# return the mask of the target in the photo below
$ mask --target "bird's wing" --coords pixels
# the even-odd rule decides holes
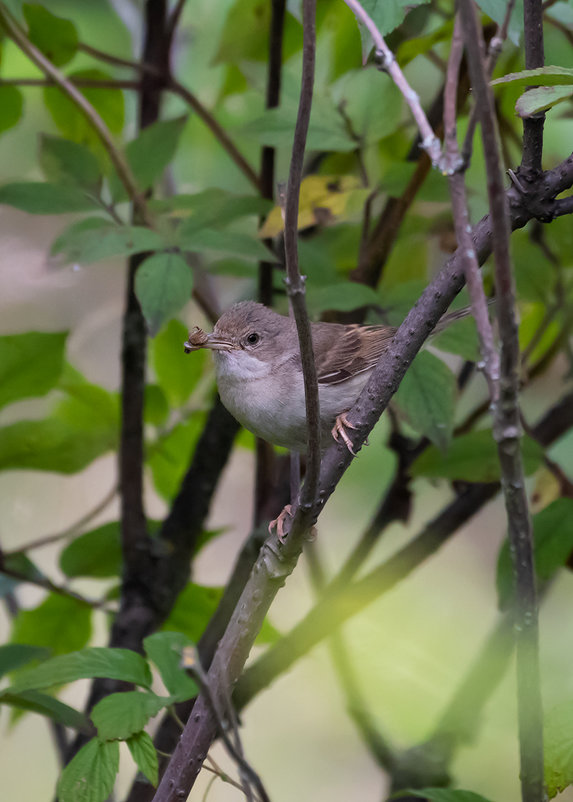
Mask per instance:
[[[363,372],[373,368],[382,354],[386,351],[396,331],[393,327],[384,326],[336,325],[331,324],[326,328],[313,329],[313,339],[315,343],[316,365],[319,384],[328,385],[344,382]]]

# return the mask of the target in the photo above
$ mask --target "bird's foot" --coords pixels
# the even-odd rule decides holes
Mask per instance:
[[[353,445],[346,430],[349,429],[356,430],[357,427],[353,425],[348,421],[346,412],[337,416],[335,423],[331,431],[332,435],[336,442],[340,442],[342,440],[352,455],[357,456],[353,449]]]
[[[284,529],[287,518],[292,518],[293,514],[291,505],[287,504],[278,517],[270,522],[268,528],[269,534],[273,534],[276,529],[277,536],[280,542],[284,542],[287,533],[285,533]]]

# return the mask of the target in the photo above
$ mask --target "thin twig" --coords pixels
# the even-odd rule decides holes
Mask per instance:
[[[504,191],[493,100],[482,58],[482,42],[472,0],[460,0],[460,10],[470,70],[481,124],[493,237],[497,307],[501,345],[499,396],[492,404],[495,438],[497,442],[507,514],[515,583],[515,630],[517,657],[518,707],[522,802],[542,802],[544,795],[543,752],[543,717],[540,682],[537,590],[534,565],[532,528],[525,489],[520,441],[521,431],[518,402],[520,358],[515,303],[515,292],[509,243],[510,230],[506,196]],[[542,139],[542,127],[531,140],[528,167],[532,171],[541,169],[540,158]],[[532,151],[539,151],[539,164]]]
[[[420,103],[419,96],[409,85],[392,52],[389,48],[375,23],[357,0],[344,0],[360,22],[366,26],[373,40],[375,46],[380,68],[387,72],[405,99],[411,111],[420,132],[421,140],[421,148],[427,152],[434,166],[440,167],[442,159],[440,142],[429,123]]]
[[[499,358],[494,341],[493,331],[488,314],[488,306],[473,240],[468,208],[464,175],[458,168],[462,163],[457,141],[456,104],[458,74],[463,52],[463,37],[459,15],[455,22],[450,57],[448,65],[444,98],[444,132],[447,169],[455,231],[458,245],[461,249],[463,267],[480,344],[481,362],[488,385],[491,401],[495,405],[499,397]]]
[[[195,112],[211,131],[230,157],[257,191],[261,190],[259,179],[256,173],[212,114],[203,104],[198,97],[174,77],[168,69],[162,71],[152,64],[144,61],[137,62],[124,59],[92,47],[82,42],[79,47],[85,52],[99,60],[119,66],[134,69],[140,73],[155,77],[162,85],[165,90],[177,95],[183,99]]]
[[[301,492],[300,519],[297,523],[301,526],[307,525],[308,511],[315,501],[318,487],[321,447],[321,431],[317,376],[310,324],[306,307],[304,280],[300,273],[298,259],[298,217],[300,188],[302,177],[306,140],[312,103],[315,61],[315,10],[316,0],[303,0],[303,44],[302,77],[298,113],[295,128],[286,199],[285,212],[284,242],[287,277],[285,281],[296,324],[300,350],[304,383],[307,427],[307,457],[306,478]]]
[[[114,485],[101,501],[89,511],[68,527],[60,532],[38,538],[38,539],[11,551],[4,551],[4,557],[6,558],[21,554],[39,548],[46,546],[58,541],[74,537],[79,533],[113,501],[118,491],[118,486]]]
[[[42,575],[30,575],[12,568],[5,564],[3,555],[0,555],[0,574],[4,575],[23,583],[27,583],[43,589],[65,598],[72,599],[93,609],[102,609],[108,612],[116,612],[113,609],[108,607],[107,601],[101,600],[90,599],[67,588],[56,584],[46,577]]]
[[[221,710],[217,699],[211,689],[208,677],[203,670],[195,650],[189,648],[183,656],[183,666],[185,670],[197,683],[203,696],[207,701],[210,710],[216,721],[219,734],[228,753],[235,762],[244,783],[243,789],[248,799],[252,797],[249,792],[250,784],[254,786],[262,802],[270,802],[269,797],[258,774],[245,758],[237,728],[232,726],[235,715],[229,698],[227,711]],[[227,732],[232,727],[236,741],[234,745]]]
[[[226,131],[214,117],[191,91],[172,76],[166,79],[165,88],[185,100],[200,118],[209,128],[234,162],[257,191],[262,191],[259,178],[254,170],[232,141]]]
[[[507,38],[510,20],[516,0],[508,0],[503,22],[490,41],[489,45],[487,63],[487,74],[491,77],[504,43]],[[478,119],[477,110],[477,106],[474,102],[470,115],[462,149],[463,166],[467,168],[470,164],[473,146],[473,139]]]
[[[272,0],[268,52],[268,66],[265,105],[266,109],[278,108],[280,101],[282,70],[283,36],[286,7],[286,0]],[[275,183],[275,148],[271,146],[263,146],[261,153],[260,182],[262,196],[270,200],[274,199]],[[272,306],[273,296],[273,275],[276,267],[270,262],[266,261],[259,264],[258,277],[258,298],[260,302],[268,306]],[[272,250],[272,239],[266,239],[264,244]],[[260,219],[261,226],[264,221]],[[265,449],[261,447],[263,454]]]
[[[67,79],[74,86],[80,88],[113,89],[122,89],[139,90],[142,83],[138,80],[114,79],[96,79],[71,77]],[[33,78],[9,78],[5,79],[0,79],[0,86],[33,87],[43,87],[58,86],[57,80],[47,78],[43,79]]]
[[[342,624],[388,591],[417,568],[429,555],[433,555],[489,501],[496,496],[500,488],[500,483],[473,484],[453,500],[405,546],[357,582],[349,583],[344,575],[345,567],[331,581],[321,599],[299,623],[279,641],[258,658],[246,669],[238,683],[234,696],[237,709],[241,709],[274,680],[321,641],[337,631]],[[568,394],[546,412],[533,429],[534,438],[546,448],[573,427],[573,394]]]
[[[152,227],[152,219],[146,203],[137,186],[137,182],[123,153],[118,149],[112,136],[107,126],[102,118],[92,105],[67,77],[62,74],[24,34],[14,22],[4,3],[0,3],[0,21],[11,39],[46,76],[54,81],[85,116],[96,132],[104,145],[110,157],[120,179],[141,218],[148,226]]]

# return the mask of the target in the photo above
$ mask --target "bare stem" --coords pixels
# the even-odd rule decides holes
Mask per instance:
[[[544,65],[543,12],[543,5],[542,0],[524,0],[524,27],[525,69],[535,69]],[[523,120],[523,154],[520,172],[526,180],[533,181],[542,171],[543,132],[545,117],[545,112]]]
[[[304,380],[307,426],[307,472],[301,496],[301,525],[303,525],[302,517],[308,518],[307,512],[316,499],[320,466],[321,445],[320,440],[320,416],[317,378],[310,323],[306,308],[304,279],[300,273],[298,259],[298,221],[299,199],[307,134],[310,118],[313,91],[315,60],[315,0],[303,0],[303,27],[304,31],[301,90],[291,158],[286,200],[284,240],[287,278],[286,284],[297,328]]]
[[[466,192],[464,174],[457,169],[462,162],[457,141],[456,110],[457,82],[463,51],[463,39],[459,15],[455,23],[450,56],[448,65],[444,98],[444,130],[446,157],[448,164],[450,194],[457,242],[461,250],[461,258],[471,303],[472,312],[476,322],[484,371],[492,403],[496,404],[499,397],[499,358],[494,341],[493,330],[489,320],[487,301],[484,290],[482,278],[473,241]]]
[[[510,229],[493,100],[483,62],[482,41],[472,0],[460,0],[460,10],[471,77],[481,124],[492,226],[498,320],[501,345],[499,396],[493,403],[494,435],[497,442],[507,514],[516,592],[514,620],[517,654],[518,706],[522,802],[542,802],[544,797],[543,774],[543,716],[540,683],[537,591],[533,555],[532,530],[524,484],[523,466],[520,445],[521,429],[518,403],[520,358],[515,303],[515,292],[509,243]]]
[[[409,85],[392,52],[387,45],[377,26],[362,6],[358,0],[344,0],[360,22],[366,26],[373,40],[380,62],[380,68],[387,72],[405,99],[411,111],[420,132],[421,140],[421,146],[428,154],[434,166],[441,167],[442,157],[439,138],[435,134],[424,112],[417,94]]]

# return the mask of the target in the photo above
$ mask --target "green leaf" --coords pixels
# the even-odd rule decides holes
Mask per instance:
[[[41,134],[39,159],[40,165],[48,181],[57,184],[64,184],[78,186],[97,196],[101,187],[102,175],[98,161],[95,155],[85,146],[70,140],[46,134]]]
[[[187,117],[180,117],[175,119],[156,122],[146,127],[137,138],[128,143],[125,149],[125,154],[135,178],[139,189],[144,192],[150,189],[161,176],[174,157],[178,146],[180,137],[187,121]],[[111,181],[111,191],[115,201],[126,199],[125,189],[115,174]]]
[[[23,94],[16,86],[0,86],[0,133],[8,130],[14,127],[18,123],[22,116],[24,104]]]
[[[0,428],[0,469],[20,469],[41,470],[70,474],[80,471],[98,457],[115,448],[117,440],[117,423],[107,422],[102,417],[105,412],[79,400],[69,399],[60,405],[53,417],[42,420],[22,421]],[[89,425],[90,410],[93,414],[92,426]],[[106,392],[101,390],[102,396]]]
[[[49,653],[49,649],[28,644],[11,643],[0,646],[0,677],[19,668],[31,661],[48,657]]]
[[[44,88],[44,101],[59,131],[68,139],[87,145],[97,153],[103,153],[104,149],[99,138],[92,125],[85,116],[67,96],[63,91],[56,87],[51,86]],[[124,99],[122,90],[113,88],[81,88],[81,92],[100,115],[112,133],[119,134],[123,130],[124,120]],[[82,69],[69,74],[68,79],[113,80],[114,76],[98,69]]]
[[[510,84],[520,87],[525,87],[533,85],[538,86],[573,85],[573,68],[568,68],[556,66],[545,66],[536,69],[526,70],[508,74],[491,82],[491,86],[506,84]]]
[[[43,396],[55,386],[62,372],[67,332],[55,333],[30,332],[24,334],[0,336],[0,408],[15,401],[25,398]]]
[[[144,421],[155,426],[160,426],[164,424],[169,416],[170,408],[162,388],[155,384],[147,384],[145,388],[144,409]]]
[[[452,433],[456,395],[456,380],[454,375],[444,362],[429,352],[421,352],[416,357],[401,383],[395,397],[397,403],[414,429],[421,434],[427,436],[441,451],[446,451],[450,442]]]
[[[153,341],[151,347],[152,364],[160,387],[171,407],[180,407],[186,402],[201,378],[207,356],[206,352],[198,352],[200,359],[186,360],[183,345],[188,335],[187,328],[179,321],[173,318],[162,330]]]
[[[333,87],[333,95],[338,104],[343,106],[345,114],[351,123],[353,133],[357,136],[362,144],[372,143],[397,131],[401,123],[402,96],[389,77],[382,74],[374,67],[346,72]]]
[[[321,313],[328,310],[351,311],[360,307],[369,306],[381,307],[381,298],[373,289],[362,284],[348,281],[324,286],[309,286],[307,292],[307,301],[309,310],[313,316],[317,316]]]
[[[166,244],[162,237],[154,231],[140,226],[122,226],[108,222],[101,218],[88,218],[72,224],[53,242],[51,250],[52,255],[61,257],[64,263],[73,263],[90,264],[97,261],[157,250],[164,248]]]
[[[157,752],[151,738],[146,732],[142,731],[129,738],[126,742],[133,758],[139,769],[155,788],[158,783],[158,759]]]
[[[516,102],[516,112],[519,117],[524,118],[530,117],[540,112],[545,111],[560,103],[573,97],[573,82],[568,86],[553,86],[533,88],[524,93]]]
[[[414,7],[425,4],[428,0],[413,3],[408,0],[363,0],[362,5],[367,12],[376,24],[383,36],[389,33],[401,24],[409,10]]]
[[[454,438],[446,454],[435,447],[430,447],[415,460],[410,469],[412,475],[474,482],[491,482],[500,480],[500,470],[496,443],[490,430],[481,430]],[[540,466],[543,456],[543,449],[533,440],[526,436],[521,439],[522,452],[525,474],[530,475]]]
[[[44,215],[91,211],[99,207],[95,199],[91,197],[78,187],[40,182],[15,182],[0,186],[0,205],[7,205],[32,214],[39,214]]]
[[[433,49],[435,45],[443,41],[451,38],[453,30],[453,20],[448,20],[447,22],[425,35],[407,39],[401,42],[396,52],[396,57],[402,69],[411,61],[419,55],[424,54]]]
[[[21,672],[12,686],[8,689],[10,693],[20,693],[24,691],[40,689],[61,685],[81,679],[106,678],[129,682],[147,688],[151,687],[152,677],[148,664],[140,655],[128,649],[96,647],[91,647],[72,653],[54,657],[35,667]]]
[[[467,360],[475,362],[479,360],[479,342],[475,322],[472,316],[455,322],[438,335],[432,337],[432,345],[441,350],[450,353],[456,354]]]
[[[45,576],[29,558],[25,553],[15,553],[10,555],[5,556],[3,563],[5,570],[16,571],[23,579],[17,579],[7,576],[3,576],[0,571],[0,597],[4,597],[8,593],[12,592],[17,585],[28,580],[33,583],[46,578]]]
[[[199,585],[191,582],[187,584],[178,597],[174,607],[164,625],[165,629],[182,633],[194,643],[198,642],[206,626],[216,609],[222,595],[223,588]]]
[[[573,783],[573,701],[567,700],[554,707],[546,714],[544,724],[544,769],[546,790],[550,800]]]
[[[23,712],[34,712],[47,717],[67,727],[86,733],[91,731],[89,720],[84,714],[61,702],[50,695],[31,690],[17,694],[7,693],[0,694],[0,704],[5,704]]]
[[[240,127],[240,133],[261,145],[272,147],[292,147],[297,110],[295,104],[286,104],[278,108],[267,110],[261,115]],[[356,149],[356,143],[350,136],[345,127],[341,116],[333,109],[321,116],[317,114],[313,107],[307,140],[307,150],[346,152]]]
[[[171,500],[178,491],[183,477],[188,467],[190,458],[203,428],[205,417],[202,413],[195,413],[185,422],[177,425],[164,437],[150,447],[146,461],[152,471],[153,481],[157,492],[166,500]]]
[[[117,741],[102,742],[94,738],[82,747],[71,761],[64,769],[58,783],[57,792],[60,802],[103,802],[112,792],[119,766],[119,745]]]
[[[508,36],[515,45],[519,47],[521,35],[523,34],[523,0],[516,0],[511,15],[508,30]],[[506,15],[507,3],[503,0],[478,0],[478,5],[482,11],[501,27]]]
[[[154,717],[160,710],[169,705],[173,701],[168,697],[160,697],[150,692],[130,691],[111,694],[96,704],[92,711],[91,716],[93,722],[97,728],[99,738],[105,740],[126,739],[142,730],[146,725],[150,718]]]
[[[195,222],[192,217],[188,222],[184,222],[179,229],[177,237],[181,249],[200,252],[205,251],[224,254],[256,260],[275,262],[277,257],[256,237],[241,233],[205,228],[197,229]]]
[[[425,789],[408,789],[392,795],[392,798],[398,799],[403,796],[423,798],[432,802],[491,802],[487,798],[471,791],[456,789],[434,788],[427,788]]]
[[[573,550],[573,499],[563,498],[556,500],[533,517],[534,556],[536,573],[541,582],[546,582],[566,563]],[[508,540],[506,539],[501,547],[498,559],[496,581],[499,607],[503,610],[509,607],[513,594],[513,570]]]
[[[29,610],[22,610],[15,619],[11,639],[14,644],[31,644],[49,649],[53,655],[62,655],[82,648],[91,638],[91,609],[88,605],[71,598],[52,593],[36,608]]]
[[[120,526],[120,522],[111,522],[85,533],[76,538],[64,548],[60,555],[60,567],[64,574],[71,578],[82,576],[97,578],[116,577],[121,572],[122,560]]]
[[[28,25],[28,35],[32,43],[56,66],[63,66],[73,59],[78,49],[78,36],[75,26],[71,21],[54,15],[43,6],[34,4],[24,4],[23,9],[24,16]]]
[[[143,643],[145,652],[150,660],[157,666],[164,684],[172,698],[176,702],[183,701],[194,697],[198,691],[196,683],[189,677],[181,666],[183,648],[195,645],[185,634],[178,632],[160,632],[147,637]]]
[[[157,334],[163,324],[177,313],[190,300],[193,283],[193,278],[190,268],[179,254],[170,252],[156,254],[144,260],[137,270],[135,281],[135,290],[152,337]]]
[[[186,222],[194,221],[196,228],[206,227],[211,228],[224,227],[234,220],[246,217],[266,215],[273,207],[272,201],[253,195],[237,195],[218,188],[213,187],[194,194],[184,194],[174,195],[165,199],[149,201],[151,209],[163,213],[167,212],[190,213],[190,217],[185,217]]]

